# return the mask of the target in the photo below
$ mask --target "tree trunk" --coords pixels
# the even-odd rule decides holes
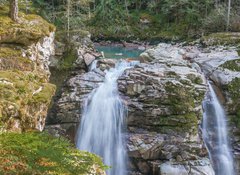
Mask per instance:
[[[227,18],[227,22],[226,31],[229,31],[230,18],[231,8],[231,0],[228,0],[228,5]]]
[[[13,21],[18,22],[18,0],[10,0],[10,17]]]
[[[70,0],[67,0],[67,32],[68,42],[70,38],[70,4],[71,4]]]
[[[128,8],[127,0],[124,0],[125,8],[128,18],[129,17],[129,13]]]

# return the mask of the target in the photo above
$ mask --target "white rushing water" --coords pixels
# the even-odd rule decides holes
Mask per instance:
[[[89,67],[89,71],[92,71],[97,68],[97,60],[94,60]]]
[[[106,173],[109,175],[125,175],[127,170],[126,166],[127,158],[125,147],[124,139],[122,134],[124,127],[124,122],[127,110],[121,99],[119,95],[117,83],[117,79],[121,76],[126,69],[130,67],[132,63],[128,63],[124,61],[121,61],[113,68],[106,72],[105,81],[96,89],[91,93],[86,101],[84,108],[84,112],[78,133],[77,147],[82,150],[84,150],[100,155],[106,165],[111,166],[111,169]]]
[[[204,102],[203,105],[204,112],[203,121],[203,137],[209,153],[216,175],[235,175],[234,171],[233,160],[231,152],[229,146],[227,135],[228,135],[227,128],[227,124],[225,112],[218,99],[211,84],[209,82],[209,91],[207,97]]]

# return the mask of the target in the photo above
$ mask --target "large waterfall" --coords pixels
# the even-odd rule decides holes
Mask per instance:
[[[103,160],[106,165],[111,166],[107,173],[109,175],[122,175],[126,174],[126,165],[127,157],[125,149],[124,139],[122,134],[124,127],[124,122],[127,110],[120,97],[118,91],[117,80],[122,74],[125,70],[131,66],[131,64],[124,61],[121,61],[113,68],[106,72],[105,81],[96,89],[91,93],[86,101],[84,108],[84,112],[78,133],[77,147],[82,150],[84,150],[95,153],[103,157]]]
[[[203,104],[204,111],[203,122],[203,134],[204,140],[211,158],[216,175],[234,175],[233,159],[232,156],[229,146],[227,135],[227,131],[226,116],[224,110],[219,101],[217,97],[211,84],[209,82],[209,91],[207,96]]]

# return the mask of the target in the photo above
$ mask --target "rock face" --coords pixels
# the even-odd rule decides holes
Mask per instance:
[[[129,112],[127,120],[128,133],[126,133],[127,143],[127,147],[130,159],[130,169],[141,174],[171,174],[172,171],[182,172],[186,174],[190,173],[197,174],[214,174],[203,143],[199,129],[199,125],[202,118],[201,104],[206,91],[206,83],[203,76],[195,68],[200,69],[197,64],[191,63],[183,59],[185,53],[183,49],[164,44],[160,45],[145,52],[142,56],[142,60],[149,60],[152,62],[141,63],[130,69],[126,70],[124,74],[118,79],[119,90],[122,98],[128,106]],[[64,87],[60,98],[57,103],[54,116],[49,116],[50,120],[54,124],[51,130],[60,135],[66,132],[70,138],[74,141],[76,131],[80,121],[85,99],[92,90],[98,87],[103,80],[105,75],[104,70],[114,65],[114,60],[100,60],[97,66],[98,68],[88,72],[79,72],[74,74],[69,78]]]
[[[23,56],[27,57],[33,62],[36,64],[38,71],[41,71],[49,77],[50,75],[49,67],[50,63],[50,60],[51,56],[55,54],[54,40],[55,36],[54,37],[55,33],[53,32],[49,34],[50,35],[45,37],[39,42],[35,43],[28,47],[28,49],[23,51]]]
[[[185,47],[178,45],[174,46],[168,45],[169,46],[162,47],[164,51],[157,51],[153,49],[150,54],[144,53],[142,60],[155,60],[152,55],[157,55],[160,57],[169,57],[176,56],[192,62],[193,67],[194,67],[198,70],[202,70],[206,77],[214,82],[218,90],[218,94],[221,101],[225,108],[229,118],[229,133],[231,140],[231,144],[233,148],[233,153],[235,160],[235,168],[237,173],[240,173],[239,167],[240,163],[239,151],[240,149],[240,141],[239,137],[240,129],[239,131],[240,121],[240,94],[239,96],[240,88],[240,60],[239,55],[236,48],[232,47],[227,47],[219,46],[215,47],[201,48],[194,46],[185,46]],[[151,56],[149,58],[146,54]]]
[[[47,119],[47,125],[45,129],[53,135],[57,136],[61,135],[65,136],[67,135],[72,140],[74,140],[74,136],[76,132],[80,118],[80,112],[81,105],[86,97],[86,95],[81,99],[80,94],[83,89],[88,86],[87,83],[93,81],[94,82],[98,77],[91,76],[85,75],[86,71],[87,71],[94,60],[101,55],[93,49],[93,44],[87,32],[83,36],[83,31],[80,36],[72,36],[72,41],[71,39],[72,47],[71,45],[73,51],[76,56],[76,59],[71,66],[71,72],[66,81],[62,86],[63,86],[56,95],[53,100],[53,106],[50,108]],[[85,92],[86,94],[91,92],[92,88],[88,87],[89,90]],[[62,49],[61,54],[58,48],[57,51],[59,55],[63,55],[63,51]],[[104,80],[104,74],[101,79]],[[84,75],[84,78],[80,77]],[[90,78],[90,80],[87,79]]]
[[[39,17],[33,15],[29,23],[27,26],[19,24],[8,30],[4,31],[6,33],[0,33],[0,51],[0,107],[0,127],[1,131],[12,131],[19,132],[31,130],[37,130],[42,131],[45,125],[45,120],[50,102],[55,90],[55,86],[49,83],[48,83],[50,74],[48,66],[50,62],[50,56],[54,54],[54,32],[55,28]],[[16,35],[16,37],[12,37],[8,32],[14,30],[31,37],[37,37],[33,38],[23,37],[25,42],[17,37],[23,36],[16,33],[10,33]],[[37,36],[30,33],[32,32],[37,32],[38,30]],[[7,24],[0,27],[12,27]],[[25,16],[24,20],[27,20],[29,16]],[[43,33],[42,29],[47,29]],[[44,24],[45,28],[40,27]],[[23,45],[16,45],[16,43],[21,44]],[[34,25],[30,23],[34,21]],[[38,27],[41,28],[39,32]],[[31,30],[29,33],[27,29]],[[0,21],[4,19],[1,18]]]
[[[240,163],[240,159],[239,155],[240,145],[239,132],[240,120],[240,94],[239,96],[240,88],[240,60],[239,55],[236,48],[232,47],[227,47],[219,46],[215,47],[201,48],[194,46],[170,46],[168,45],[163,52],[157,52],[161,56],[165,54],[166,57],[171,57],[172,54],[180,57],[193,63],[192,65],[197,69],[201,69],[207,78],[211,80],[215,83],[218,94],[221,101],[224,106],[229,118],[229,133],[231,140],[231,144],[233,148],[233,153],[235,160],[236,165],[234,166],[238,173],[240,173],[239,167]],[[171,51],[177,48],[176,47],[180,50],[179,54]],[[152,56],[149,60],[154,60]],[[143,56],[144,60],[146,52]]]
[[[219,47],[213,50],[209,53],[200,53],[197,57],[192,60],[200,65],[203,71],[204,71],[208,78],[212,80],[218,88],[220,93],[223,97],[222,103],[223,103],[229,118],[229,122],[230,126],[229,128],[229,132],[231,139],[231,144],[233,147],[233,154],[235,159],[237,174],[240,173],[239,164],[240,166],[240,139],[239,135],[240,131],[240,99],[240,59],[238,53],[233,48],[229,48]]]
[[[135,68],[127,70],[125,74],[119,80],[119,89],[129,108],[129,113],[127,121],[129,130],[128,143],[129,156],[131,160],[131,168],[144,174],[170,174],[174,170],[175,174],[181,172],[185,174],[191,173],[196,174],[214,174],[207,156],[207,152],[202,141],[199,131],[199,126],[202,117],[201,104],[205,94],[206,89],[204,77],[193,68],[196,65],[192,65],[182,58],[184,54],[184,50],[165,44],[161,44],[156,47],[147,51],[141,55],[143,60],[152,60],[152,62],[139,64]]]

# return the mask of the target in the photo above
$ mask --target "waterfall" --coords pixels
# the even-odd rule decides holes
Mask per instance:
[[[97,60],[95,60],[90,64],[89,69],[89,71],[92,71],[97,68]]]
[[[111,167],[107,172],[108,175],[122,175],[126,174],[126,167],[127,157],[125,149],[124,139],[122,134],[124,127],[124,122],[127,110],[126,107],[120,97],[118,91],[117,80],[122,74],[126,69],[131,67],[133,63],[129,63],[124,61],[121,61],[113,68],[106,72],[105,80],[97,89],[93,90],[88,97],[85,104],[84,109],[84,113],[81,121],[80,128],[78,132],[77,146],[79,149],[88,151],[99,155],[102,157],[105,164]]]
[[[225,112],[218,99],[211,84],[209,82],[209,91],[205,100],[203,103],[204,114],[203,119],[203,137],[210,156],[216,175],[234,175],[234,171],[233,160],[231,152],[229,146],[227,135],[228,135],[227,130],[227,125]]]

